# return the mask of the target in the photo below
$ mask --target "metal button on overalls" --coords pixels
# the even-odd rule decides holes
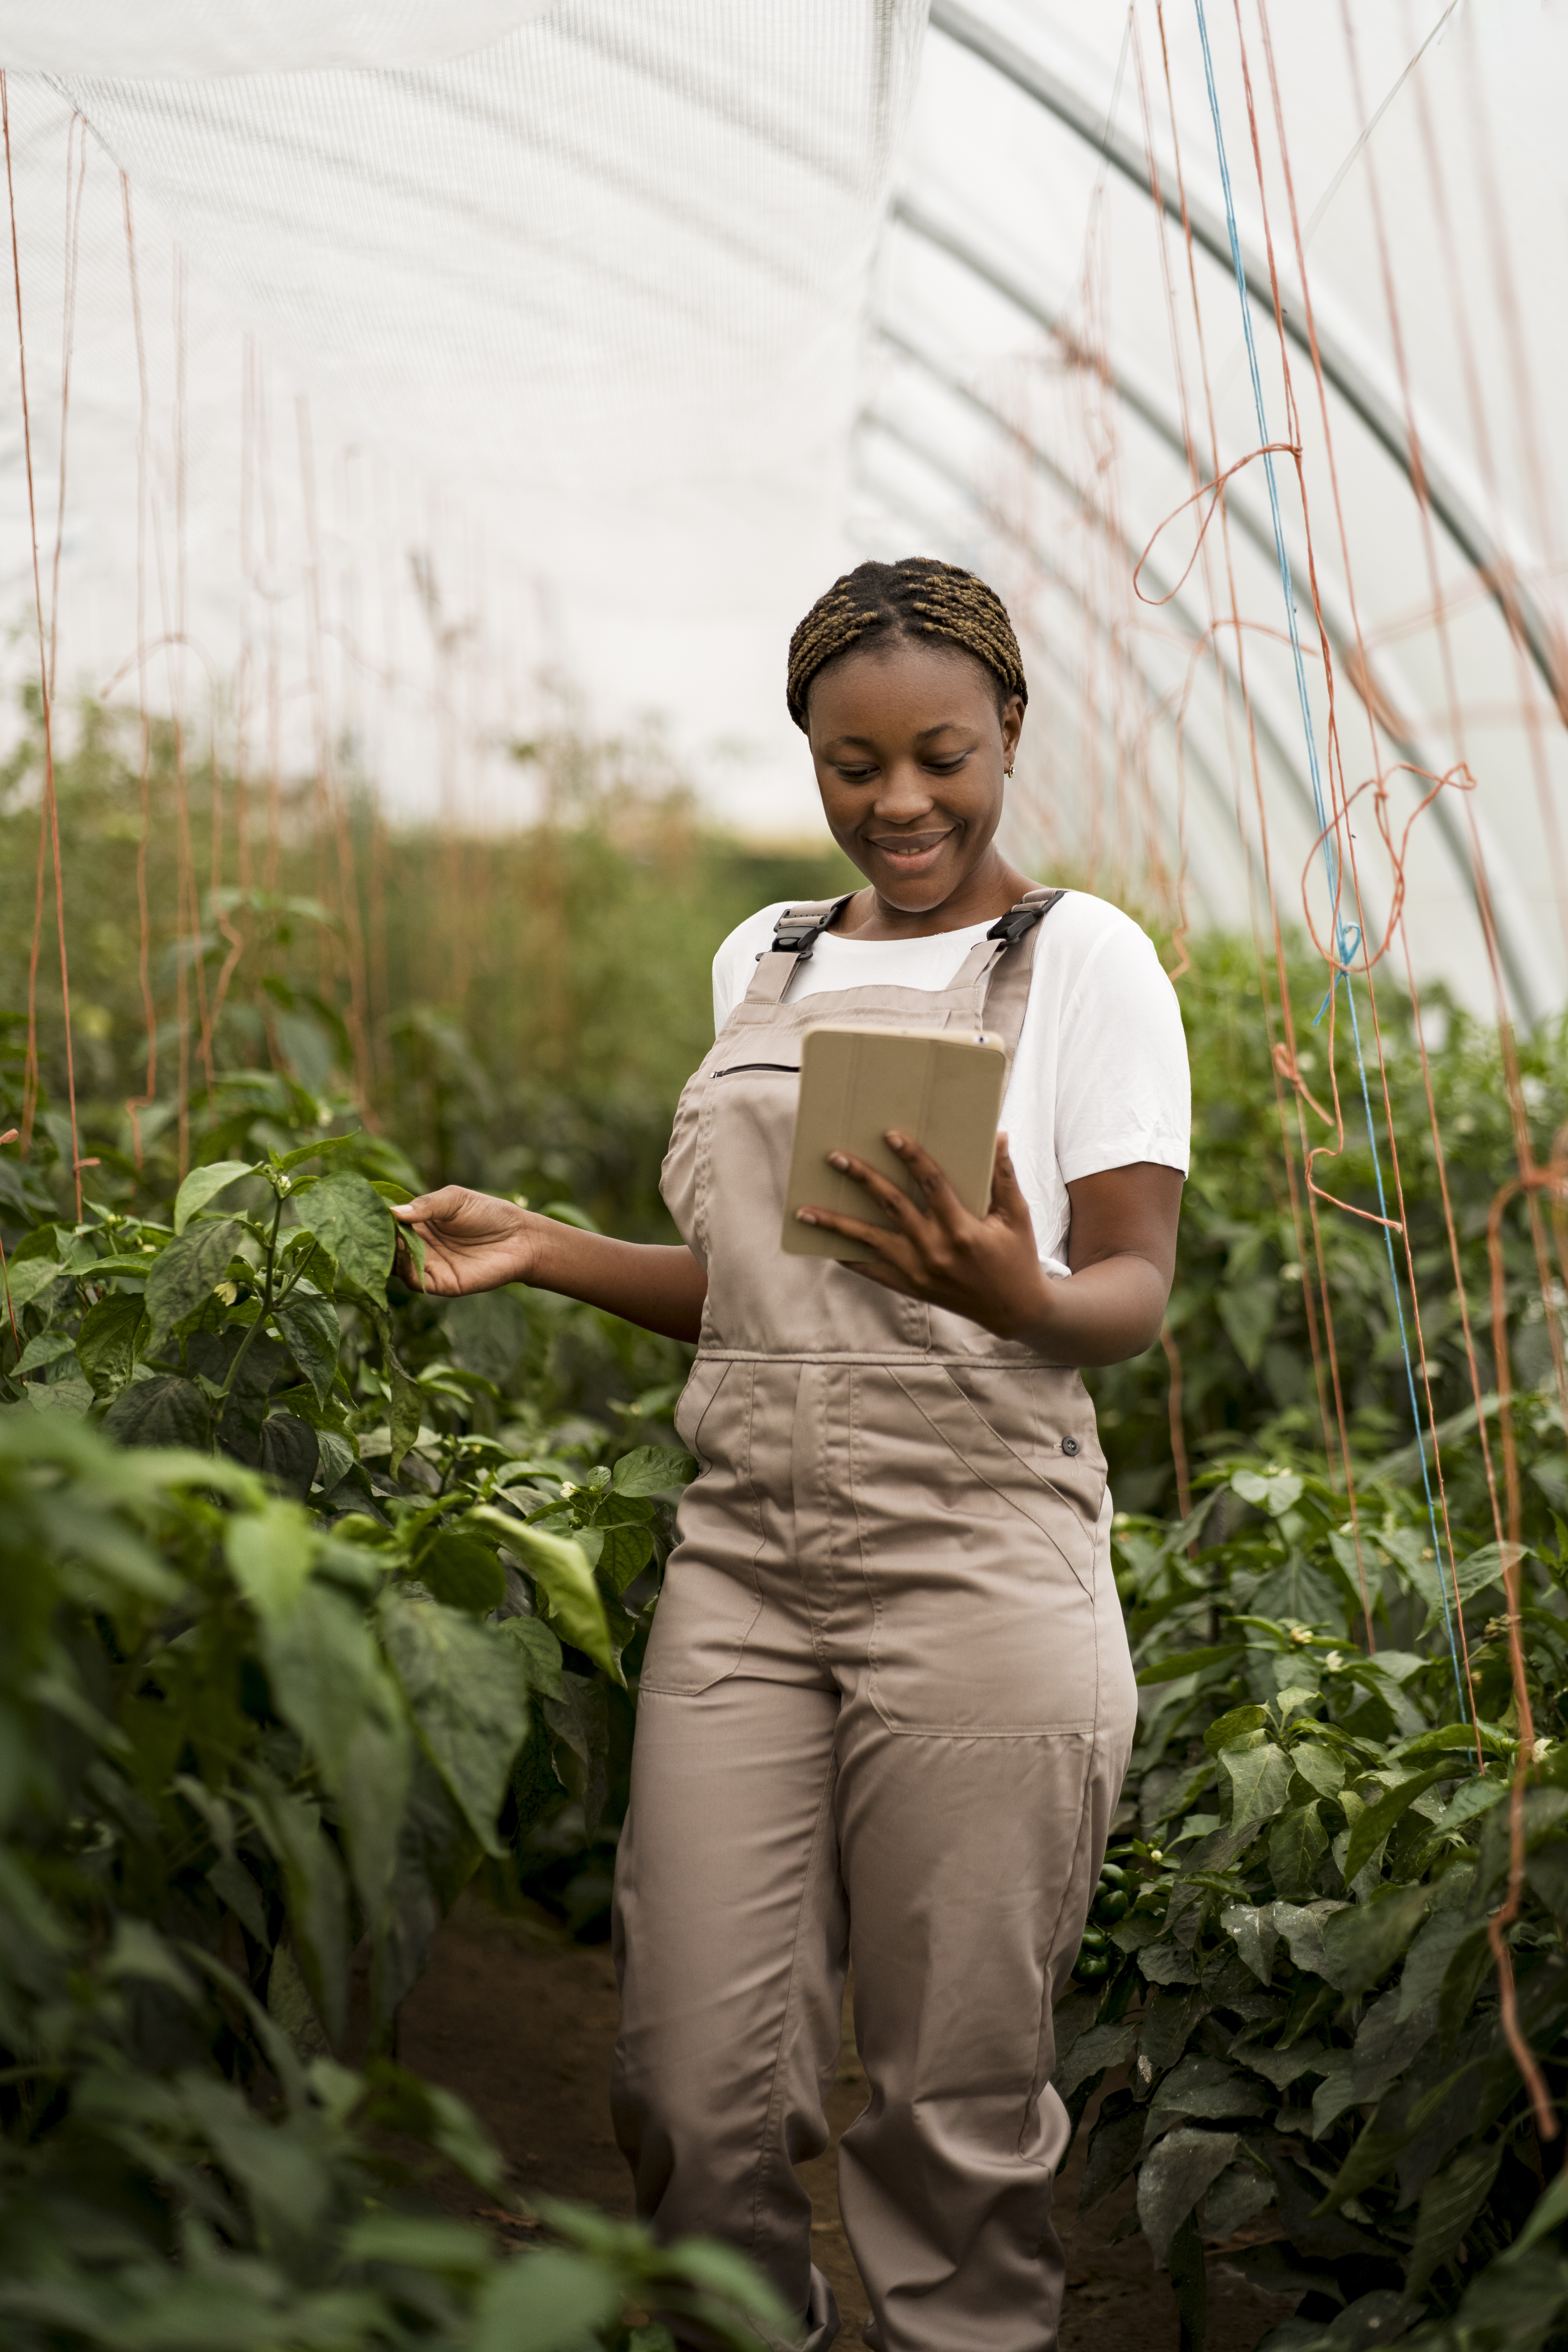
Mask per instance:
[[[946,990],[869,987],[783,1003],[795,957],[774,947],[682,1096],[664,1176],[665,1200],[710,1279],[699,1352],[676,1421],[700,1469],[685,1496],[641,1681],[630,1808],[617,1863],[616,1933],[623,2005],[615,2086],[616,2128],[635,2172],[638,2209],[663,2234],[711,2233],[751,2255],[825,2347],[837,2326],[826,2284],[810,2264],[810,2202],[793,2168],[826,2145],[823,2097],[837,2064],[845,1966],[854,1964],[856,2033],[872,2098],[840,2147],[840,2206],[884,2352],[1049,2352],[1063,2276],[1049,2205],[1068,2119],[1052,2088],[1052,2013],[1076,1955],[1131,1742],[1136,1692],[1109,1560],[1110,1496],[1091,1406],[1079,1376],[961,1318],[868,1283],[835,1261],[785,1255],[778,1245],[805,1026],[818,1022],[987,1029],[1016,1048],[1035,953],[1049,953],[1051,894],[1038,893],[974,950]],[[807,943],[833,908],[799,909],[784,936]]]

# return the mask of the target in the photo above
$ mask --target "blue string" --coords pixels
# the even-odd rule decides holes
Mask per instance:
[[[1355,1055],[1401,1347],[1419,1454],[1425,1496],[1460,1717],[1468,1717],[1447,1583],[1442,1575],[1442,1552],[1414,1369],[1409,1345],[1352,986],[1347,967],[1361,943],[1361,932],[1339,913],[1341,866],[1337,845],[1325,806],[1315,730],[1307,684],[1291,572],[1284,538],[1279,494],[1252,321],[1204,2],[1194,0],[1228,232],[1270,508],[1276,550],[1298,690],[1311,784],[1335,919],[1337,970],[1316,1021],[1321,1021],[1338,980],[1345,982]]]

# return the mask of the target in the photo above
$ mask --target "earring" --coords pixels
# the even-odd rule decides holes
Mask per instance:
[[[1014,772],[1013,768],[1010,766],[1005,770],[1005,781],[1010,781],[1013,779]]]

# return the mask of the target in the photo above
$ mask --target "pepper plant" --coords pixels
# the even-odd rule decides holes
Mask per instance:
[[[1114,1530],[1118,1576],[1138,1660],[1142,1715],[1132,1769],[1070,1993],[1058,2011],[1058,2086],[1078,2117],[1110,2069],[1127,2070],[1099,2105],[1081,2197],[1088,2209],[1135,2177],[1134,2227],[1177,2282],[1184,2344],[1203,2343],[1206,2245],[1261,2286],[1300,2295],[1296,2315],[1266,2340],[1273,2352],[1341,2351],[1403,2336],[1430,2350],[1557,2344],[1568,2321],[1568,2199],[1560,2139],[1541,2137],[1504,2024],[1488,1925],[1507,1890],[1511,1782],[1521,1756],[1498,1546],[1479,1542],[1460,1557],[1454,1641],[1428,1526],[1408,1487],[1385,1481],[1363,1487],[1357,1528],[1321,1471],[1247,1460],[1215,1465],[1195,1513],[1180,1525],[1121,1517]],[[1525,1766],[1523,1900],[1504,1934],[1520,2018],[1549,2106],[1561,2111],[1568,2080],[1568,1531],[1558,1519],[1553,1540],[1526,1558],[1521,1628],[1534,1731]],[[1542,1397],[1524,1416],[1529,1451],[1561,1447],[1554,1409]],[[1468,1646],[1477,1709],[1455,1664]]]

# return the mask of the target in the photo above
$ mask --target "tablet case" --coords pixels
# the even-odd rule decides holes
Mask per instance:
[[[796,1208],[812,1205],[876,1224],[893,1225],[861,1185],[827,1165],[826,1153],[836,1150],[852,1153],[896,1183],[912,1199],[923,1199],[909,1172],[882,1139],[895,1128],[931,1151],[970,1213],[982,1217],[989,1207],[998,1125],[1006,1075],[1006,1055],[1000,1042],[981,1034],[824,1024],[803,1032],[800,1089],[781,1242],[785,1254],[857,1261],[877,1256],[870,1245],[797,1221]]]

